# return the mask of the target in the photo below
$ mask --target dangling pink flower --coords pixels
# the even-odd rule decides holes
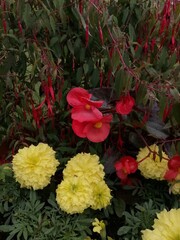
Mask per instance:
[[[180,172],[180,156],[178,155],[174,156],[168,161],[168,168],[169,168],[166,172],[164,178],[169,181],[174,180],[175,180],[177,176]]]
[[[97,108],[101,107],[103,103],[103,101],[93,101],[89,99],[92,97],[92,94],[89,94],[87,90],[86,90],[82,88],[78,87],[70,90],[67,96],[67,100],[68,102],[73,108],[71,112],[71,116],[73,120],[76,120],[80,122],[91,121],[96,121],[97,119],[102,117],[102,114]]]
[[[138,164],[136,160],[133,157],[129,156],[125,156],[121,158],[120,157],[119,161],[115,162],[115,167],[117,176],[122,180],[126,180],[129,174],[136,172],[137,168],[138,168]]]
[[[128,94],[129,95],[124,96],[123,95],[117,103],[116,101],[116,112],[120,114],[125,115],[129,114],[132,110],[133,106],[135,105],[135,101],[133,97]]]
[[[90,141],[95,142],[101,142],[105,140],[108,136],[110,131],[110,123],[112,120],[112,115],[108,114],[108,115],[103,116],[100,118],[96,119],[96,121],[90,121],[82,122],[75,120],[73,120],[72,124],[72,128],[76,135],[82,138],[88,138]]]

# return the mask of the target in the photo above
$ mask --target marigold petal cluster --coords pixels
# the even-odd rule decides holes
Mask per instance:
[[[106,207],[110,204],[111,198],[112,198],[110,190],[105,182],[103,180],[97,183],[92,184],[92,190],[93,188],[92,195],[93,201],[91,207],[91,208],[95,210],[99,209],[99,210]]]
[[[172,209],[169,211],[166,210],[166,209],[161,212],[157,214],[157,219],[154,220],[153,230],[151,230],[147,229],[142,231],[142,240],[176,240],[180,239],[180,229],[179,225],[180,213],[180,208],[176,209]]]
[[[79,153],[68,161],[66,167],[63,171],[63,181],[59,185],[57,189],[57,193],[56,200],[62,210],[66,212],[71,214],[78,213],[82,213],[86,208],[90,207],[94,209],[101,209],[107,207],[110,203],[111,197],[110,190],[106,184],[104,180],[104,169],[103,165],[99,161],[99,157],[96,155],[92,155],[88,153]]]
[[[56,191],[56,200],[60,206],[62,210],[70,214],[81,213],[87,208],[90,207],[92,199],[92,190],[88,182],[84,179],[83,179],[76,177],[71,177],[64,179],[58,186],[57,190]]]
[[[102,179],[103,179],[105,174],[103,165],[99,163],[99,158],[96,154],[92,155],[89,153],[79,153],[68,161],[68,162],[65,169],[64,168],[63,173],[64,179],[67,178],[74,176],[81,177],[85,178],[89,183],[98,182]]]
[[[160,158],[159,151],[159,147],[156,145],[154,144],[148,147],[142,148],[141,148],[137,156],[137,162],[139,162],[138,167],[138,168],[143,176],[148,179],[149,178],[151,179],[164,180],[164,175],[167,170],[168,166],[168,161],[165,159],[168,159],[168,156],[162,150],[162,158]],[[151,152],[149,150],[150,148]]]
[[[29,147],[25,147],[22,149],[20,149],[16,155],[14,155],[12,162],[12,166],[16,181],[20,183],[21,187],[30,188],[28,189],[32,188],[35,190],[42,189],[47,186],[50,182],[51,176],[55,174],[57,167],[59,164],[58,160],[55,157],[55,151],[47,144],[43,143],[39,143],[37,146],[31,145]]]

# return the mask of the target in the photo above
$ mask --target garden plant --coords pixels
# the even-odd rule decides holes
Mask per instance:
[[[24,0],[1,0],[0,17],[0,240],[106,240],[180,240],[180,64],[180,1],[176,0]]]

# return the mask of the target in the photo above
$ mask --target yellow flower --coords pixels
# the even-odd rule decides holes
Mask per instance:
[[[94,227],[93,228],[93,232],[96,232],[100,234],[100,233],[104,228],[105,230],[105,224],[102,219],[100,222],[96,217],[94,220],[94,222],[92,222],[92,224]]]
[[[31,145],[28,147],[23,147],[25,148],[19,150],[17,154],[13,156],[12,166],[14,173],[16,181],[20,183],[21,187],[29,188],[33,188],[35,190],[39,189],[43,189],[45,187],[50,183],[50,179],[52,175],[56,172],[57,167],[59,164],[58,160],[56,160],[55,156],[55,152],[51,147],[46,144],[40,142],[37,146]]]
[[[88,183],[85,179],[77,177],[71,177],[64,179],[58,186],[58,187],[56,191],[56,200],[62,210],[70,214],[79,213],[81,213],[87,208],[91,205],[92,200],[91,195],[92,197],[92,190]]]
[[[173,181],[172,180],[171,185],[170,189],[173,194],[180,194],[180,175],[179,173],[176,177],[175,181]]]
[[[164,210],[161,212],[157,214],[157,219],[155,219],[153,227],[153,230],[151,230],[147,229],[142,231],[142,240],[179,240],[180,238],[180,227],[179,223],[180,215],[180,208],[176,209],[171,209],[170,211]]]
[[[93,188],[92,197],[93,201],[91,207],[91,208],[95,210],[99,209],[99,210],[108,206],[110,203],[112,197],[110,193],[110,190],[104,181],[102,181],[104,180],[100,181],[96,183],[92,184],[92,190]]]
[[[96,155],[92,155],[88,153],[80,153],[78,154],[69,160],[63,172],[64,179],[74,176],[81,177],[85,178],[89,183],[97,182],[103,179],[105,174],[104,173],[104,169],[103,165],[99,163],[99,157]]]
[[[148,178],[160,180],[164,180],[164,175],[166,171],[168,168],[167,163],[168,165],[168,161],[166,160],[169,157],[162,151],[162,159],[160,159],[160,157],[158,154],[159,150],[158,146],[154,144],[148,147],[155,153],[150,153],[148,148],[146,147],[142,149],[140,149],[139,153],[137,156],[137,162],[139,162],[138,167],[138,168],[143,176],[146,178]],[[140,160],[145,159],[142,161]],[[163,158],[167,158],[165,159]]]

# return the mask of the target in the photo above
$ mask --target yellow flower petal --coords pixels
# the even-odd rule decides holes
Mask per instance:
[[[167,158],[165,159],[160,159],[160,157],[158,154],[159,149],[157,145],[156,146],[155,144],[148,147],[156,154],[150,153],[149,154],[149,149],[146,147],[142,149],[140,149],[139,153],[137,156],[137,162],[139,162],[138,167],[138,168],[143,176],[146,178],[161,180],[164,180],[164,175],[166,171],[168,168],[167,163],[168,165],[168,161],[166,160],[168,157],[162,150],[162,157]],[[140,160],[145,159],[142,161]]]

